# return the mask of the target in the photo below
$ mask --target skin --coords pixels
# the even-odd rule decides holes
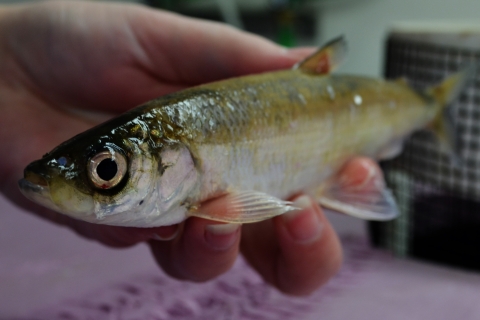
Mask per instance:
[[[198,84],[235,76],[288,68],[310,53],[311,49],[299,49],[288,51],[256,36],[241,32],[220,24],[185,18],[179,16],[134,5],[69,2],[44,2],[43,3],[0,8],[0,143],[3,153],[0,162],[0,191],[13,202],[23,208],[48,220],[71,229],[82,236],[112,247],[126,247],[147,241],[156,260],[167,273],[177,278],[194,281],[207,281],[229,270],[240,250],[264,279],[285,293],[297,295],[308,294],[327,281],[339,268],[341,261],[341,249],[337,236],[321,210],[313,201],[299,212],[235,229],[228,226],[220,229],[211,226],[218,223],[193,217],[179,225],[148,229],[105,226],[78,221],[39,206],[25,199],[18,190],[17,183],[26,165],[63,141],[105,119],[107,115],[117,114],[153,98]],[[382,177],[378,167],[370,159],[360,158],[352,161],[340,172],[354,183],[370,183]],[[203,210],[222,211],[228,205],[223,198],[202,205]],[[71,112],[72,108],[93,113]]]

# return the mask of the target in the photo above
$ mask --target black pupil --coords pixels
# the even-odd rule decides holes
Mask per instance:
[[[102,180],[107,181],[108,181],[114,178],[117,173],[118,169],[117,164],[114,160],[110,159],[105,159],[100,162],[96,169],[97,173],[97,174]]]

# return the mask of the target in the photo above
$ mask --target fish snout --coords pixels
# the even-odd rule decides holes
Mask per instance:
[[[40,186],[48,186],[48,176],[45,172],[41,165],[38,161],[35,161],[28,165],[24,170],[24,179],[28,181],[33,184]]]

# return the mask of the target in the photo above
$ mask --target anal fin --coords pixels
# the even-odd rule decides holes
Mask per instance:
[[[337,212],[342,213],[362,219],[368,220],[385,221],[394,219],[400,214],[394,198],[390,190],[382,183],[377,183],[374,181],[360,185],[351,185],[345,184],[338,180],[334,180],[322,187],[317,195],[317,199],[322,206],[326,208]]]

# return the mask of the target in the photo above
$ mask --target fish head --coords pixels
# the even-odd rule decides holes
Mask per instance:
[[[185,211],[178,208],[185,199],[186,187],[193,184],[182,185],[185,177],[182,171],[191,161],[190,153],[184,154],[183,149],[166,147],[154,150],[159,152],[152,152],[151,139],[145,134],[130,136],[131,129],[127,128],[113,130],[99,127],[79,135],[65,142],[38,160],[31,163],[24,169],[24,178],[19,181],[20,190],[29,199],[46,207],[80,220],[94,223],[123,226],[147,227],[177,223],[185,218]],[[161,155],[165,155],[168,165],[162,160]],[[187,159],[182,162],[182,157],[186,155]]]

